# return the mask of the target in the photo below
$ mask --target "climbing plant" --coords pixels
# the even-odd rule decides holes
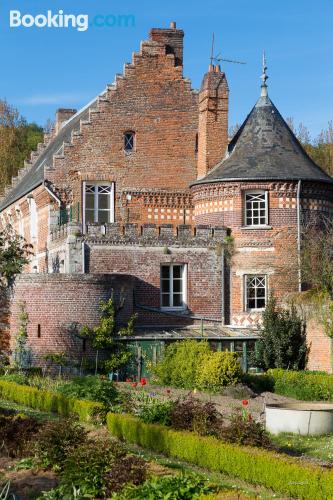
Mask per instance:
[[[29,317],[24,302],[19,304],[20,313],[19,314],[19,328],[16,334],[14,343],[15,342],[12,356],[14,365],[18,370],[22,370],[30,368],[32,361],[32,353],[28,338],[28,329]]]

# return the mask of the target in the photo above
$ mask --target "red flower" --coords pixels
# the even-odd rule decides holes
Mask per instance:
[[[242,400],[242,404],[243,406],[247,406],[249,402],[248,400]]]
[[[130,385],[134,388],[138,387],[137,386],[137,382],[135,382]]]
[[[128,377],[126,380],[126,383],[130,383],[131,381],[130,377],[129,379]]]
[[[147,380],[145,378],[141,378],[140,383],[142,386],[146,385],[147,384]]]
[[[248,417],[248,421],[251,422],[253,421],[253,418],[251,414],[249,414]]]
[[[171,392],[170,388],[169,390],[168,388],[166,391],[167,394],[170,394]]]

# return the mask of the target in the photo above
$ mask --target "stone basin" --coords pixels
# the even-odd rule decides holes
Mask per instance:
[[[266,425],[266,429],[273,434],[278,434],[282,432],[288,432],[303,435],[317,435],[333,433],[333,404],[327,403],[311,403],[302,402],[298,403],[267,404],[265,409]]]

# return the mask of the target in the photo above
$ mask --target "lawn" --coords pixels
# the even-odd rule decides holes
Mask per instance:
[[[333,434],[318,436],[304,436],[288,433],[282,433],[277,436],[271,436],[273,443],[283,451],[289,454],[303,455],[304,456],[314,458],[333,463]]]

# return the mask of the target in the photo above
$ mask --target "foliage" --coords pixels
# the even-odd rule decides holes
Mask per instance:
[[[110,470],[105,474],[104,479],[106,486],[106,490],[107,496],[124,488],[125,484],[139,485],[145,481],[147,473],[146,472],[146,464],[143,459],[134,455],[128,455],[115,462]]]
[[[84,400],[95,401],[103,404],[104,408],[111,409],[119,400],[119,394],[113,382],[103,377],[97,376],[87,376],[83,377],[76,377],[72,380],[57,387],[58,392],[69,398]]]
[[[202,402],[199,400],[191,397],[184,400],[178,400],[175,404],[171,412],[170,419],[171,417],[171,426],[176,429],[181,430],[193,431],[201,435],[206,435],[213,434],[218,426],[220,426],[222,422],[222,416],[218,413],[214,404],[210,402]]]
[[[112,297],[106,301],[101,301],[100,306],[101,316],[99,325],[92,328],[87,326],[83,326],[80,331],[80,336],[85,339],[89,340],[93,348],[96,349],[96,363],[95,374],[97,374],[98,368],[98,354],[101,349],[108,352],[108,359],[103,363],[107,370],[116,370],[126,365],[132,355],[126,344],[119,339],[132,335],[133,331],[133,326],[136,315],[131,316],[126,326],[119,329],[117,327],[117,316],[124,304],[124,299],[122,299],[120,304],[117,308]]]
[[[290,457],[280,455],[272,451],[249,447],[244,447],[234,444],[222,442],[214,437],[205,437],[192,433],[173,430],[169,428],[154,424],[146,424],[132,416],[108,413],[107,421],[108,427],[112,435],[118,438],[156,452],[165,454],[209,470],[232,475],[254,484],[259,484],[285,496],[310,500],[314,498],[333,498],[333,470],[296,461]]]
[[[224,427],[219,427],[217,437],[222,440],[226,441],[230,443],[235,443],[239,445],[243,445],[257,447],[263,447],[267,448],[271,447],[271,442],[269,436],[264,427],[260,422],[254,421],[250,413],[243,411],[243,413],[236,411],[231,417],[229,425]]]
[[[157,364],[153,371],[159,383],[163,385],[170,385],[181,388],[192,389],[196,386],[197,372],[198,367],[203,359],[210,351],[208,342],[205,341],[199,342],[195,340],[186,340],[173,343],[166,348],[164,358],[161,362]]]
[[[54,413],[65,416],[72,414],[77,415],[81,421],[89,421],[99,412],[104,408],[100,403],[96,402],[87,401],[68,398],[59,393],[59,394],[48,391],[43,391],[33,387],[25,386],[3,380],[0,380],[0,399],[8,400],[43,411]]]
[[[237,353],[228,352],[210,352],[209,354],[205,355],[200,364],[200,367],[197,374],[197,386],[199,389],[206,390],[210,392],[219,392],[222,388],[236,383],[240,381],[242,373],[241,367]]]
[[[298,317],[295,307],[292,305],[290,310],[277,309],[276,300],[272,297],[268,302],[267,306],[262,316],[263,322],[259,334],[260,338],[256,346],[254,363],[259,366],[265,369],[273,368],[296,369],[304,369],[306,363],[307,353],[306,335],[304,322]]]
[[[39,431],[35,446],[35,452],[37,463],[44,468],[51,468],[58,471],[63,469],[64,461],[69,454],[86,440],[87,433],[81,425],[72,418],[68,418],[46,423],[43,428]]]
[[[92,498],[103,497],[106,491],[107,485],[107,473],[112,469],[114,465],[120,461],[126,456],[126,452],[119,444],[109,441],[96,441],[88,440],[72,449],[64,460],[63,465],[63,470],[61,478],[62,484],[71,488],[73,484],[75,487],[80,489],[81,493],[92,495]],[[108,484],[112,486],[112,477]]]
[[[29,453],[29,447],[26,445],[32,440],[39,430],[40,424],[36,419],[19,415],[13,416],[4,416],[0,415],[0,453],[12,457],[18,457],[23,455]]]
[[[10,183],[12,177],[16,176],[19,170],[23,165],[24,159],[27,159],[31,151],[36,149],[39,142],[43,142],[43,129],[34,123],[28,124],[26,120],[20,115],[17,109],[10,105],[4,100],[0,100],[0,162],[1,166],[0,177],[0,190],[2,191],[6,185]]]
[[[141,393],[141,397],[133,401],[134,405],[132,408],[132,412],[138,416],[141,420],[147,423],[158,423],[162,425],[170,425],[171,421],[170,414],[175,404],[170,400],[161,400],[142,391]]]
[[[125,500],[129,499],[142,500],[168,499],[169,500],[199,500],[203,495],[216,491],[216,487],[208,485],[208,481],[197,475],[193,474],[184,474],[177,476],[153,477],[140,486],[136,487],[130,486],[126,487],[119,495],[113,495],[113,499]]]
[[[274,380],[274,392],[290,397],[306,401],[333,401],[333,376],[329,374],[321,372],[299,371],[290,371],[279,369],[272,369],[268,371],[268,375]]]
[[[28,257],[31,252],[31,245],[26,243],[23,237],[19,236],[13,228],[8,224],[0,233],[0,285],[2,289],[12,284],[15,277],[17,275],[22,271],[23,267],[28,261]]]
[[[32,358],[32,353],[30,345],[29,347],[29,342],[27,329],[29,321],[29,317],[26,311],[25,307],[25,303],[19,303],[20,310],[19,317],[19,329],[15,337],[15,345],[13,351],[13,357],[14,367],[20,370],[29,368],[31,366]]]
[[[274,390],[274,382],[273,378],[266,373],[264,374],[256,374],[244,373],[242,376],[242,380],[244,384],[245,384],[256,393],[259,394],[266,391],[273,392]]]

